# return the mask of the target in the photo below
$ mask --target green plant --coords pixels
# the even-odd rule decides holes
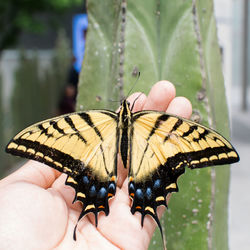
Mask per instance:
[[[197,1],[171,0],[160,1],[141,0],[100,1],[88,0],[88,8],[89,25],[84,62],[79,85],[78,109],[111,107],[110,99],[116,100],[126,95],[135,80],[136,72],[141,71],[141,76],[134,90],[147,93],[154,82],[165,78],[175,84],[177,91],[177,95],[183,95],[191,100],[194,110],[194,118],[211,127],[215,128],[227,137],[229,133],[226,100],[221,65],[220,53],[217,41],[215,20],[213,14],[213,2],[204,0]],[[180,194],[173,194],[169,204],[169,208],[162,220],[168,249],[227,249],[227,209],[229,170],[228,166],[191,171],[187,170],[185,175],[179,179]],[[151,249],[162,248],[159,232],[156,233],[152,240]]]
[[[2,51],[7,48],[16,44],[20,35],[23,31],[27,31],[35,33],[39,33],[45,29],[46,25],[50,24],[51,25],[55,20],[59,18],[61,14],[67,10],[71,9],[73,7],[80,6],[80,4],[84,4],[84,0],[58,0],[54,1],[46,0],[42,0],[38,2],[34,0],[18,0],[20,1],[12,0],[7,1],[0,1],[0,31],[1,29],[0,38],[0,57]],[[46,13],[46,22],[40,17]]]
[[[6,138],[9,138],[24,128],[36,122],[58,114],[58,110],[59,102],[63,95],[64,88],[67,82],[68,73],[72,58],[71,59],[71,54],[69,41],[64,32],[61,30],[58,34],[58,38],[55,47],[48,65],[45,68],[41,66],[41,57],[39,57],[39,53],[34,51],[20,51],[19,65],[15,73],[15,80],[10,101],[10,114],[6,114],[0,112],[5,118],[3,127],[4,135],[7,134]],[[4,170],[10,169],[13,164],[19,159],[11,157],[4,152],[3,151],[4,156],[7,160],[2,169],[4,174]],[[7,142],[5,140],[2,147],[3,149]]]

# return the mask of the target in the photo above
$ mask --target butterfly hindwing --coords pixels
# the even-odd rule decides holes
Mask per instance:
[[[156,221],[161,229],[158,217],[157,218],[156,210],[159,205],[167,205],[166,200],[167,193],[178,191],[177,180],[179,176],[185,172],[185,167],[194,168],[200,168],[212,165],[217,165],[235,162],[239,160],[238,155],[230,143],[220,135],[214,131],[196,123],[179,117],[160,112],[148,111],[142,111],[133,114],[133,131],[131,135],[132,144],[130,159],[129,182],[129,190],[130,196],[133,200],[131,211],[134,213],[138,210],[142,215],[142,223],[145,215],[150,214]]]
[[[117,116],[114,112],[103,110],[97,111],[91,111],[75,113],[61,116],[41,122],[27,128],[14,137],[6,147],[6,151],[10,153],[42,162],[68,175],[66,183],[74,188],[76,192],[74,201],[78,200],[83,203],[83,210],[79,219],[88,212],[93,212],[96,216],[96,225],[98,212],[103,211],[108,214],[109,210],[108,203],[108,199],[114,196],[116,188],[117,162]]]

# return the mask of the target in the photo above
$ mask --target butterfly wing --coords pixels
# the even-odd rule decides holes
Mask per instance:
[[[48,165],[68,175],[66,183],[74,188],[76,192],[74,201],[78,200],[83,203],[83,209],[79,219],[87,213],[92,211],[96,216],[96,225],[98,212],[103,211],[107,214],[109,213],[108,199],[112,197],[115,193],[116,186],[117,164],[117,116],[114,112],[103,110],[98,111],[91,111],[75,113],[61,116],[41,122],[27,128],[14,137],[6,147],[6,152],[39,161]]]
[[[166,205],[166,195],[171,192],[178,191],[177,180],[180,175],[184,173],[186,166],[190,168],[200,168],[213,165],[217,165],[237,162],[239,158],[237,153],[229,142],[219,134],[212,130],[194,122],[164,113],[151,111],[143,111],[133,114],[133,134],[131,134],[132,146],[130,158],[129,183],[129,193],[133,201],[131,212],[134,213],[138,210],[142,215],[142,225],[145,214],[149,214],[154,218],[161,229],[160,223],[156,213],[156,210],[159,205]]]

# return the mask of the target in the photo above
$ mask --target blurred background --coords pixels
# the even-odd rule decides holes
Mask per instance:
[[[87,18],[84,0],[67,0],[61,1],[37,0],[9,0],[0,2],[0,139],[0,156],[1,160],[0,177],[5,176],[22,164],[20,160],[5,153],[4,148],[10,138],[23,128],[37,121],[53,116],[73,111],[77,92],[78,76],[83,58],[86,32],[87,28]],[[250,196],[248,192],[250,188],[250,165],[248,159],[250,152],[250,89],[249,85],[250,69],[250,19],[249,15],[250,11],[248,0],[214,0],[215,15],[217,22],[219,43],[221,48],[223,68],[229,108],[232,133],[232,141],[242,160],[231,167],[231,179],[229,203],[229,241],[230,249],[249,249],[250,243],[250,217],[249,213],[250,205]]]
[[[85,4],[85,0],[67,0],[61,1],[41,0],[38,4],[36,0],[0,1],[0,138],[0,154],[1,160],[0,175],[1,177],[9,173],[13,166],[18,166],[20,159],[7,155],[4,151],[5,146],[9,139],[20,130],[33,123],[53,116],[74,111],[75,101],[77,90],[78,77],[84,53],[85,38],[87,27],[87,18]]]
[[[250,195],[248,191],[250,188],[250,165],[248,157],[250,153],[250,75],[250,15],[250,4],[248,0],[215,0],[215,15],[217,23],[219,43],[221,47],[223,64],[223,70],[227,94],[231,126],[231,140],[240,155],[240,162],[231,166],[231,174],[229,198],[229,245],[231,250],[242,249],[246,250],[250,248]]]

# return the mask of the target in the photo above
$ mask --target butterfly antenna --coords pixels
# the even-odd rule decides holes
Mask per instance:
[[[131,111],[132,111],[136,102],[143,93],[140,93],[133,102],[131,109]]]
[[[115,100],[111,99],[108,99],[108,102],[115,103],[119,103],[120,101]]]
[[[138,72],[137,78],[134,83],[130,90],[129,91],[127,97],[125,98],[126,100],[134,88],[138,81],[140,77],[140,72]]]

